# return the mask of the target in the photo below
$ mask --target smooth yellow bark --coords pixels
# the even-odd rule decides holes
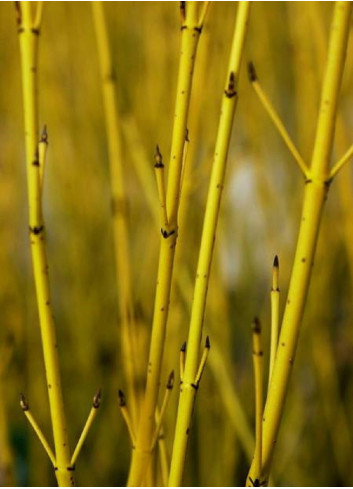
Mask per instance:
[[[200,347],[210,271],[219,211],[224,181],[227,157],[237,98],[237,88],[240,66],[247,27],[250,6],[249,2],[240,2],[236,23],[221,110],[221,114],[216,144],[215,153],[205,213],[197,270],[187,346],[187,350],[184,375],[180,390],[180,395],[169,481],[168,486],[181,486],[192,414],[198,384],[196,380],[198,370]]]
[[[41,175],[38,148],[38,129],[37,62],[38,50],[39,26],[33,22],[31,2],[20,2],[18,13],[19,17],[19,32],[25,129],[29,215],[29,234],[41,334],[47,383],[55,449],[55,473],[59,486],[74,486],[73,472],[70,465],[70,456],[61,383],[55,326],[51,306],[45,238],[45,233],[42,209]],[[37,16],[37,22],[41,17],[41,12]]]
[[[263,430],[262,478],[266,481],[269,475],[286,396],[290,374],[294,359],[301,321],[308,291],[322,213],[329,186],[330,162],[337,109],[337,104],[344,65],[348,39],[351,8],[351,2],[336,2],[334,10],[326,68],[324,77],[316,135],[311,165],[305,187],[302,214],[297,245],[277,353],[272,375],[264,413]],[[250,477],[254,480],[254,464],[252,464],[248,478],[248,485]]]
[[[162,224],[160,251],[151,339],[148,363],[146,388],[142,408],[136,442],[133,453],[128,483],[129,486],[137,486],[142,484],[145,473],[151,461],[152,455],[152,444],[155,427],[155,415],[157,404],[168,314],[176,243],[178,230],[178,213],[182,170],[185,140],[194,66],[201,26],[199,20],[197,2],[188,2],[186,11],[186,18],[183,17],[185,12],[182,10],[181,48],[172,140],[171,153],[168,170],[168,182],[166,194],[166,201],[168,225],[165,230]]]

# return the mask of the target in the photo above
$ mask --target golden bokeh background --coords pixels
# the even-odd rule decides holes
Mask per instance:
[[[305,159],[311,158],[333,4],[329,2],[254,2],[252,8],[213,264],[204,329],[210,335],[211,353],[198,394],[186,467],[185,485],[212,486],[244,485],[249,463],[233,403],[237,395],[249,427],[254,432],[254,400],[250,327],[253,316],[258,315],[263,323],[266,346],[265,363],[269,357],[269,297],[273,256],[278,253],[280,265],[281,306],[283,311],[297,235],[304,185],[300,173],[252,89],[246,75],[246,63],[253,59],[260,79]],[[39,61],[40,125],[48,124],[49,141],[44,196],[50,274],[70,443],[74,446],[87,416],[96,388],[103,387],[103,404],[76,466],[78,485],[93,486],[125,485],[129,466],[130,442],[118,407],[117,390],[126,387],[121,365],[119,320],[112,227],[109,164],[96,42],[90,2],[45,2]],[[353,435],[353,305],[352,296],[353,260],[353,217],[352,170],[348,164],[333,182],[325,212],[301,335],[272,474],[276,485],[312,486],[353,485],[351,466]],[[0,343],[0,485],[42,486],[56,484],[48,458],[29,426],[19,406],[19,393],[24,392],[44,432],[51,438],[49,412],[28,239],[27,200],[20,63],[13,3],[0,4]],[[157,142],[166,158],[169,154],[177,75],[180,31],[179,8],[177,2],[105,2],[105,8],[116,76],[127,193],[134,305],[139,325],[139,368],[142,391],[152,316],[159,247],[158,199],[153,172],[153,156]],[[200,235],[233,27],[237,8],[237,2],[213,2],[200,41],[191,106],[189,162],[192,166],[176,260],[181,271],[173,285],[162,379],[174,368],[178,373],[179,349],[187,335]],[[333,160],[337,160],[353,142],[352,47],[351,38],[343,82]],[[177,403],[176,387],[166,416],[165,429],[167,447],[171,450]]]

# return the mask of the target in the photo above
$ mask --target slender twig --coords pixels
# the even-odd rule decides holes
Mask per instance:
[[[198,374],[200,342],[202,334],[203,322],[215,237],[223,187],[225,175],[227,156],[237,98],[237,89],[240,67],[248,21],[250,6],[250,2],[239,2],[238,11],[229,63],[224,90],[213,165],[205,213],[195,284],[194,296],[189,329],[188,348],[185,365],[185,370],[180,390],[180,395],[169,482],[169,486],[179,486],[182,481],[187,444],[190,430],[191,418],[196,394],[195,383]]]
[[[46,157],[48,145],[48,137],[47,128],[48,127],[44,126],[39,142],[38,146],[38,150],[39,156],[38,154],[39,170],[39,176],[40,182],[41,192],[43,192],[43,186],[45,170],[46,161]]]
[[[273,265],[272,276],[272,286],[270,295],[271,303],[271,342],[270,351],[269,374],[269,384],[271,378],[278,345],[279,329],[279,300],[280,296],[279,281],[279,262],[277,254],[274,259]]]
[[[135,446],[136,440],[132,422],[131,417],[126,405],[126,399],[124,394],[123,391],[119,390],[118,392],[119,404],[120,410],[128,430],[128,431],[132,445],[133,446]]]
[[[155,173],[157,185],[159,199],[161,212],[160,217],[160,225],[162,229],[168,232],[168,220],[166,208],[166,195],[165,182],[164,165],[161,153],[157,144],[156,148],[154,170],[155,168]]]
[[[29,405],[26,399],[22,393],[20,396],[20,405],[25,415],[36,434],[47,454],[54,468],[56,465],[56,461],[55,456],[52,450],[41,429],[35,419],[31,411],[30,410]]]
[[[180,369],[180,380],[183,381],[184,374],[185,368],[186,347],[186,342],[185,341],[180,349],[179,361]]]
[[[202,356],[200,362],[198,370],[195,379],[195,383],[197,387],[200,383],[202,376],[206,363],[209,353],[210,347],[210,343],[209,336],[207,336],[205,342],[205,344]]]
[[[253,352],[252,350],[254,374],[255,398],[255,448],[253,461],[254,467],[253,481],[261,481],[262,463],[262,427],[263,405],[263,360],[262,337],[261,326],[258,318],[255,318],[252,327],[252,344]],[[253,486],[254,484],[250,479],[247,484],[248,485]]]
[[[308,173],[308,167],[289,135],[284,125],[276,111],[273,105],[269,99],[266,93],[262,87],[258,79],[255,69],[254,65],[251,61],[248,66],[248,71],[249,79],[256,93],[265,109],[278,131],[284,142],[294,158],[304,176],[307,177]]]
[[[39,31],[40,28],[42,23],[43,9],[44,5],[44,1],[39,1],[37,2],[36,3],[36,10],[34,24],[33,23],[34,29],[35,29]]]
[[[353,144],[333,167],[331,170],[330,175],[330,179],[337,175],[337,174],[346,163],[350,160],[353,155]]]
[[[96,416],[101,403],[101,389],[99,389],[95,395],[93,399],[92,406],[85,424],[72,456],[71,461],[71,466],[74,467],[83,445],[85,441],[89,431],[93,424],[94,420]]]
[[[152,445],[153,449],[158,439],[161,431],[164,415],[166,411],[174,384],[174,371],[172,371],[169,376],[168,379],[168,383],[167,381],[164,397],[162,403],[162,405],[158,414],[154,437],[153,438]]]

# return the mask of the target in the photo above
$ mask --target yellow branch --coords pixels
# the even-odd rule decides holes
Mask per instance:
[[[199,353],[212,257],[220,205],[224,181],[227,157],[237,98],[237,89],[240,67],[248,21],[250,6],[250,2],[239,2],[236,22],[221,109],[214,159],[207,200],[195,284],[193,305],[191,315],[184,375],[180,390],[180,395],[169,482],[169,486],[177,486],[181,485],[192,414],[196,393],[195,382],[198,373]]]
[[[77,444],[72,456],[71,461],[71,467],[74,467],[83,445],[96,416],[101,403],[101,391],[100,388],[95,395],[93,401],[91,409]]]
[[[272,277],[272,286],[270,295],[271,305],[271,337],[270,356],[269,379],[269,384],[271,378],[278,345],[279,329],[279,300],[280,296],[279,281],[279,263],[277,255],[274,260],[273,266]]]
[[[265,109],[278,131],[284,142],[294,158],[300,169],[306,178],[308,174],[308,169],[307,165],[303,159],[295,145],[289,135],[283,123],[277,113],[273,105],[269,99],[266,93],[259,82],[253,63],[249,62],[248,69],[249,78],[256,93]]]
[[[164,166],[162,156],[159,149],[158,144],[156,148],[155,160],[155,164],[154,166],[157,185],[159,199],[161,212],[160,215],[160,223],[161,227],[164,231],[168,232],[168,218],[166,208],[166,196],[165,183]]]
[[[120,389],[118,392],[119,402],[119,406],[124,420],[127,427],[131,442],[133,447],[134,447],[136,443],[136,439],[129,411],[128,410],[126,404],[126,399],[124,394]]]
[[[262,427],[263,405],[263,360],[262,337],[261,328],[259,320],[255,317],[252,327],[252,348],[254,375],[255,397],[255,443],[255,448],[253,461],[254,469],[253,477],[248,480],[246,486],[255,486],[262,485],[261,477],[262,465]]]
[[[333,167],[331,170],[330,175],[330,179],[337,175],[337,174],[341,169],[350,159],[353,155],[353,144]]]
[[[328,181],[330,173],[329,167],[337,109],[337,103],[339,94],[347,47],[352,4],[348,2],[336,2],[333,16],[327,61],[321,96],[321,101],[309,180],[306,181],[302,214],[297,245],[280,336],[278,348],[265,407],[263,427],[263,463],[262,477],[266,480],[270,472],[275,446],[284,407],[291,369],[294,361],[299,331],[308,291],[322,213],[329,186]],[[250,468],[249,477],[255,479],[254,464]]]
[[[48,146],[48,137],[47,130],[46,126],[44,126],[38,146],[38,149],[39,175],[41,192],[43,192],[43,186],[45,170],[46,159],[46,155]]]
[[[57,346],[56,333],[51,306],[46,245],[42,212],[42,197],[38,147],[38,113],[37,80],[38,39],[40,34],[39,25],[35,25],[32,17],[31,2],[20,2],[17,13],[19,22],[19,34],[21,61],[25,130],[28,187],[29,219],[29,233],[41,333],[52,425],[54,438],[56,465],[55,473],[59,486],[70,486],[74,484],[73,473],[69,470],[70,462],[70,454],[64,410]]]
[[[168,182],[166,196],[168,223],[168,229],[162,229],[156,291],[148,366],[146,388],[137,436],[136,445],[132,458],[128,483],[129,486],[139,486],[142,482],[144,473],[149,465],[151,458],[151,449],[155,426],[155,415],[157,403],[169,305],[178,227],[178,212],[183,158],[194,66],[201,27],[198,23],[198,2],[188,2],[185,9],[185,4],[181,3],[181,15],[183,22],[181,29],[181,48],[180,57],[171,151],[168,173]]]
[[[168,405],[172,389],[173,389],[174,381],[174,371],[172,371],[169,376],[168,381],[166,387],[165,393],[160,411],[156,415],[157,420],[155,432],[152,443],[152,449],[154,448],[156,443],[159,438],[161,431],[164,415]]]
[[[55,456],[53,452],[42,431],[39,426],[30,410],[29,405],[22,393],[20,396],[20,404],[23,411],[26,417],[33,429],[42,445],[46,452],[53,466],[56,467],[56,463]]]
[[[135,342],[135,321],[133,308],[129,245],[127,218],[127,202],[123,166],[123,157],[121,147],[120,120],[116,94],[116,76],[113,68],[103,4],[100,0],[91,2],[96,35],[100,67],[109,154],[112,201],[112,212],[114,243],[116,260],[116,276],[119,295],[118,301],[120,310],[123,365],[128,387],[128,395],[130,400],[132,423],[136,426],[138,413],[137,396],[135,384],[135,357],[136,353]]]

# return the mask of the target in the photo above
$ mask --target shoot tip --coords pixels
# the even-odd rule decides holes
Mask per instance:
[[[29,410],[29,405],[23,393],[20,393],[20,405],[23,411],[25,411]]]
[[[254,334],[260,334],[261,332],[261,327],[260,320],[257,318],[259,317],[255,317],[252,324],[252,330]]]
[[[206,349],[210,349],[210,343],[209,336],[207,336],[205,342],[205,347]]]
[[[229,75],[228,84],[226,89],[225,92],[226,97],[231,98],[235,97],[237,94],[236,89],[235,91],[236,85],[236,81],[235,74],[232,70]]]
[[[41,135],[40,142],[44,143],[48,143],[48,138],[47,125],[45,124],[42,131]]]
[[[16,18],[16,22],[18,26],[21,26],[22,22],[22,19],[21,6],[19,1],[15,1],[14,3],[15,7]]]
[[[190,142],[189,135],[189,130],[190,129],[186,128],[185,138],[185,142],[189,142],[188,143]]]
[[[174,382],[174,371],[173,369],[169,375],[167,384],[166,388],[170,390],[171,389],[173,388]]]
[[[276,255],[273,262],[273,267],[279,268],[279,260],[277,255]]]
[[[248,75],[250,82],[254,82],[257,81],[258,78],[257,75],[254,65],[252,61],[251,60],[248,64]]]
[[[94,394],[93,401],[93,407],[96,408],[96,409],[100,407],[102,395],[102,391],[100,387],[95,395]]]
[[[186,340],[182,345],[180,349],[181,352],[185,352],[186,350],[186,343],[187,345]]]
[[[162,159],[162,155],[159,148],[159,147],[158,143],[156,146],[155,161],[155,168],[164,168],[163,160]]]
[[[126,401],[125,396],[122,390],[119,389],[118,393],[119,401],[119,406],[122,407],[126,406]]]
[[[182,23],[184,23],[186,18],[186,2],[184,1],[180,1],[180,11],[181,19]]]

